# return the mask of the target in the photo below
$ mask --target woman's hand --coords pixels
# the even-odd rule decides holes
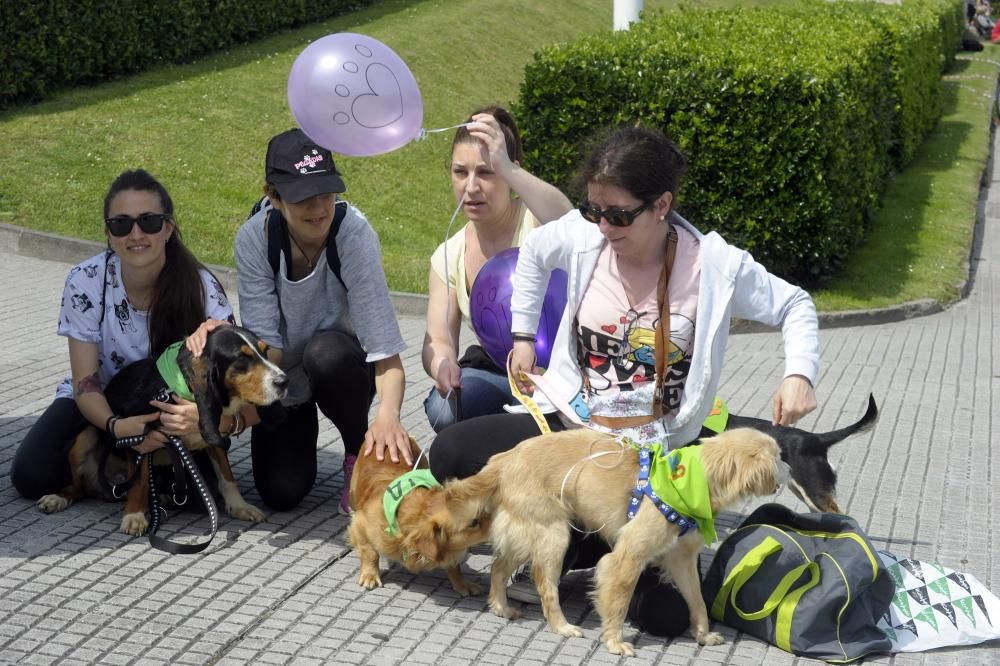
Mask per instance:
[[[514,341],[510,368],[515,384],[524,395],[531,395],[534,390],[534,384],[524,373],[538,374],[539,370],[535,367],[536,357],[534,343],[527,341]]]
[[[482,144],[487,157],[487,162],[497,174],[506,180],[515,167],[508,156],[505,137],[503,132],[497,120],[491,114],[476,114],[467,128],[471,136],[479,140]]]
[[[814,410],[818,406],[814,390],[808,379],[800,375],[790,375],[784,379],[774,397],[773,425],[794,426],[800,418]]]
[[[112,436],[117,439],[142,435],[148,425],[160,419],[160,412],[149,414],[118,419],[114,424]],[[167,441],[166,435],[156,430],[150,430],[145,436],[144,440],[140,443],[131,447],[135,452],[143,454],[148,453],[164,447]]]
[[[204,349],[208,334],[212,331],[221,326],[230,326],[230,322],[224,320],[210,319],[206,319],[191,335],[186,338],[185,343],[186,348],[196,357],[200,357]]]
[[[377,415],[365,435],[363,455],[370,455],[374,449],[377,460],[383,461],[387,451],[390,459],[394,463],[398,463],[401,457],[409,466],[413,463],[410,451],[409,435],[398,419]]]
[[[175,403],[167,403],[154,400],[149,403],[160,410],[160,419],[161,429],[165,434],[182,437],[184,436],[200,434],[199,412],[196,403],[175,396]]]
[[[435,378],[435,386],[439,394],[443,397],[447,397],[450,392],[461,387],[461,382],[462,374],[460,366],[449,359],[445,359],[440,362]]]

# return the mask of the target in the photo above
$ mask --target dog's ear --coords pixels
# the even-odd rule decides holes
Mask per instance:
[[[424,563],[435,563],[439,561],[447,542],[447,537],[444,526],[435,517],[430,517],[419,525],[405,540],[405,547],[415,552]]]
[[[228,403],[227,394],[220,369],[214,363],[205,363],[210,366],[204,385],[204,390],[193,390],[195,401],[198,406],[200,431],[205,442],[212,446],[227,446],[229,442],[227,437],[223,437],[218,431],[224,405]]]

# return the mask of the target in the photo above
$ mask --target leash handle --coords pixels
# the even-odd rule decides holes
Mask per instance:
[[[506,363],[507,376],[509,385],[513,396],[524,406],[534,419],[542,434],[549,434],[551,430],[543,414],[535,401],[529,396],[522,393],[517,386],[513,374],[511,365],[513,352],[511,351],[508,355]]]
[[[148,534],[150,545],[159,550],[174,554],[193,554],[205,550],[210,544],[218,530],[219,516],[215,502],[198,468],[180,439],[169,435],[168,439],[172,457],[176,455],[182,466],[194,482],[196,488],[208,512],[211,525],[211,531],[207,541],[201,543],[183,544],[172,542],[155,534],[159,527],[159,514],[160,508],[153,475],[153,465],[149,464],[151,520],[150,527]]]

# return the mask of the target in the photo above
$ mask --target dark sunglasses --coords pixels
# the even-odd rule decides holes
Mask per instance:
[[[586,200],[585,200],[578,205],[578,209],[584,219],[595,224],[599,224],[602,217],[607,220],[611,226],[620,227],[626,227],[633,224],[637,216],[646,210],[654,201],[648,201],[631,210],[627,210],[622,208],[610,208],[603,210]]]
[[[142,232],[148,234],[152,234],[159,233],[162,229],[165,222],[171,219],[169,215],[161,214],[148,213],[135,218],[124,216],[109,218],[105,219],[106,226],[110,234],[116,237],[124,237],[130,234],[134,225],[138,224]]]

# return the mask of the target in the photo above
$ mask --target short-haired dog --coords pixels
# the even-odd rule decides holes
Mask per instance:
[[[200,435],[183,437],[184,445],[190,450],[205,449],[218,479],[218,488],[230,516],[243,520],[262,521],[263,514],[244,500],[235,481],[226,451],[229,439],[217,432],[222,414],[233,415],[246,403],[265,406],[284,398],[289,382],[284,372],[267,359],[268,346],[249,330],[233,326],[222,326],[209,333],[202,356],[196,357],[182,345],[177,354],[177,365],[198,406]],[[77,436],[68,453],[72,479],[70,484],[57,494],[45,495],[38,500],[37,505],[47,513],[59,512],[83,496],[102,496],[98,467],[102,458],[101,446],[112,446],[111,438],[89,425]],[[169,392],[154,359],[144,359],[128,365],[115,375],[103,392],[113,412],[122,417],[153,413],[155,409],[149,401],[164,398]],[[127,492],[121,531],[136,536],[146,533],[149,523],[146,515],[149,487],[148,463],[151,457],[154,465],[170,465],[170,459],[165,450],[158,450],[151,456],[144,456],[134,482]],[[123,462],[118,455],[104,456],[121,468]],[[135,471],[130,455],[127,460],[129,471]]]

